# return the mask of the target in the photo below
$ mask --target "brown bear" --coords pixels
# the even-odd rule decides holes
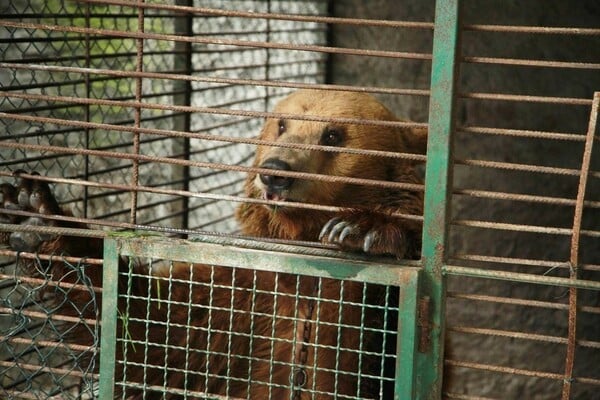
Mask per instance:
[[[120,290],[129,295],[119,299],[119,330],[123,334],[117,345],[116,391],[128,398],[172,398],[199,397],[207,393],[235,398],[276,399],[391,398],[393,389],[395,337],[389,335],[396,329],[394,314],[383,305],[394,304],[394,292],[388,288],[356,282],[244,270],[198,264],[166,263],[152,266],[123,262]],[[413,188],[421,182],[412,158],[357,154],[359,149],[401,153],[424,153],[426,132],[377,122],[398,120],[369,94],[337,91],[301,90],[282,99],[264,125],[259,138],[267,143],[258,146],[252,171],[245,181],[245,196],[259,201],[243,203],[236,212],[243,234],[254,237],[323,242],[346,250],[418,259],[420,253],[421,227],[418,221],[405,215],[422,215],[422,192]],[[100,258],[103,241],[18,231],[10,234],[10,244],[15,250]],[[46,214],[63,214],[46,184],[30,175],[19,179],[16,187],[6,184],[1,185],[4,209],[24,209]],[[81,307],[95,297],[91,291],[69,290],[56,313],[94,318],[96,309]],[[73,274],[72,266],[56,261],[42,269],[42,263],[35,269],[56,280],[81,283],[81,273]],[[34,225],[47,224],[40,216],[23,220],[5,212],[4,221]],[[101,269],[90,265],[84,277],[94,286],[101,286]],[[78,345],[92,343],[77,333],[69,338]],[[322,209],[302,208],[303,204],[330,206]],[[398,181],[409,185],[381,184]]]

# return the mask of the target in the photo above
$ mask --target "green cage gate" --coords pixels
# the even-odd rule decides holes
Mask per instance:
[[[129,389],[138,389],[145,395],[154,392],[204,398],[217,388],[221,388],[221,396],[229,397],[229,387],[246,388],[246,397],[255,398],[257,386],[263,386],[271,399],[280,397],[290,389],[294,396],[339,396],[345,398],[361,398],[361,383],[376,387],[383,394],[385,386],[395,386],[396,398],[412,398],[415,386],[413,371],[418,343],[417,311],[420,269],[415,266],[397,266],[341,259],[333,252],[317,251],[285,245],[276,246],[277,251],[261,249],[258,242],[207,237],[190,242],[153,237],[141,237],[132,239],[110,238],[105,243],[102,330],[102,345],[100,349],[100,398],[110,398]],[[119,261],[122,256],[151,260],[147,271],[154,271],[159,260],[169,260],[162,275],[119,269]],[[382,339],[380,348],[374,349],[353,348],[339,341],[341,330],[361,338],[375,334]],[[118,289],[118,282],[132,282],[136,279],[149,280],[154,290],[141,298],[130,289]],[[318,360],[320,355],[336,361],[332,370],[334,386],[327,388],[314,377],[327,372]],[[175,374],[206,389],[200,392],[169,387],[170,377]],[[370,285],[385,285],[387,289],[383,306],[369,304],[368,295]],[[145,375],[164,375],[164,387],[146,384]],[[359,382],[354,393],[344,393],[339,389],[347,379]],[[135,324],[145,326],[145,335],[134,339],[127,331]],[[148,357],[148,347],[163,348],[164,359],[154,360]],[[293,298],[294,311],[287,315],[277,305]],[[186,365],[168,363],[175,352],[183,352]],[[190,299],[173,298],[177,285],[182,285]],[[151,317],[150,307],[164,308],[165,312],[158,321]],[[204,370],[191,370],[187,363],[199,357]],[[305,337],[302,333],[307,323],[314,326],[315,337]],[[144,368],[144,376],[128,376],[128,368]],[[301,347],[314,355],[310,363],[298,354]],[[384,366],[395,365],[396,376],[384,376]],[[204,327],[190,323],[191,314],[206,316],[193,319],[205,321]],[[349,281],[359,282],[358,298],[345,293],[358,288]],[[292,326],[287,335],[279,329],[282,321]],[[397,314],[398,326],[389,326],[391,314]],[[335,296],[324,295],[331,285],[336,285]],[[191,275],[182,280],[181,272],[182,267]],[[394,347],[397,333],[398,353],[388,352]],[[253,327],[266,324],[269,329],[258,331]],[[346,317],[349,313],[358,316],[353,322]],[[345,365],[351,358],[359,367]],[[379,316],[375,324],[367,324],[375,315]],[[256,373],[256,369],[269,371],[267,375]],[[152,330],[161,330],[161,335],[151,335]]]

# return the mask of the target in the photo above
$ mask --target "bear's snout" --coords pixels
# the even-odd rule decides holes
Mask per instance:
[[[266,186],[269,191],[276,192],[280,192],[290,188],[294,180],[293,178],[273,175],[265,174],[260,174],[259,176],[262,183]],[[292,169],[290,165],[286,162],[275,158],[271,158],[262,163],[261,168],[284,171],[291,171]]]

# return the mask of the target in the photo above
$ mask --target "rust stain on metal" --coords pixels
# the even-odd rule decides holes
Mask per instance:
[[[431,300],[429,296],[425,296],[419,300],[418,305],[418,318],[417,323],[420,330],[419,340],[418,345],[418,352],[425,353],[429,351],[431,347],[431,333],[432,329],[431,316]]]
[[[587,135],[582,159],[582,163],[579,183],[575,208],[571,245],[570,264],[571,268],[570,275],[570,279],[578,279],[579,252],[579,244],[581,233],[582,218],[587,181],[589,173],[591,160],[592,148],[595,137],[597,118],[600,99],[600,92],[596,92],[594,96]],[[563,384],[562,399],[567,400],[570,398],[573,379],[573,374],[577,341],[577,302],[578,290],[574,287],[569,288],[569,298],[568,337],[567,350],[565,360],[565,368]]]

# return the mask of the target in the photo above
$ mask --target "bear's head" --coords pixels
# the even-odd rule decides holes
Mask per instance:
[[[246,186],[246,194],[250,197],[281,201],[287,201],[347,207],[360,206],[366,199],[376,195],[373,188],[337,181],[314,179],[314,174],[380,180],[398,180],[398,175],[413,169],[411,163],[401,159],[319,149],[313,146],[327,146],[339,149],[377,150],[396,152],[425,153],[426,132],[394,126],[371,125],[368,121],[399,121],[388,109],[370,95],[363,93],[336,91],[300,90],[280,101],[273,111],[286,117],[267,119],[261,132],[260,139],[274,144],[258,146],[254,166],[270,170],[274,173],[249,174]],[[311,174],[305,176],[281,176],[281,173],[293,172]],[[365,123],[354,122],[346,120],[361,120]],[[339,119],[343,121],[327,121],[327,119]],[[287,208],[278,208],[281,212]],[[293,212],[292,207],[286,212]]]

